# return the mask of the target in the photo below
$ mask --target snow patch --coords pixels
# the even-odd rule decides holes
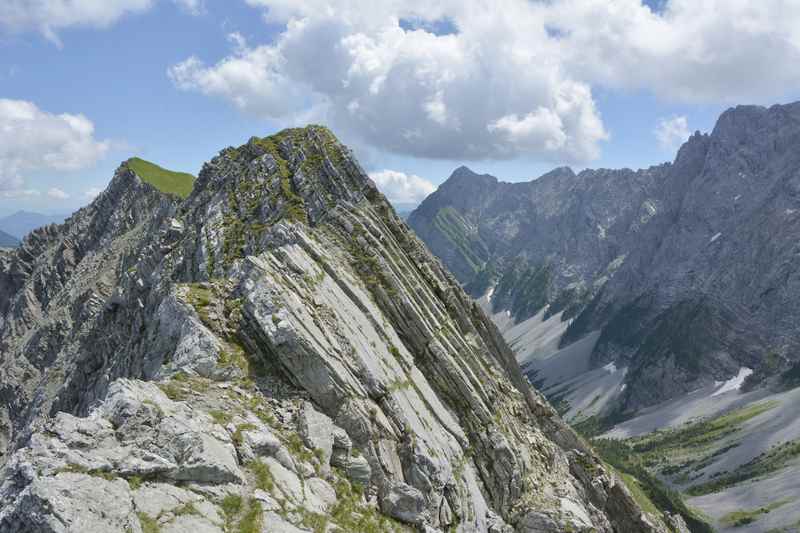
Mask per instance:
[[[623,383],[618,391],[623,392],[626,390],[627,384],[625,384]]]
[[[717,233],[713,236],[711,238],[709,242],[710,243],[711,243],[715,242],[718,238],[722,236],[722,235],[721,231],[720,233]]]
[[[752,369],[745,367],[741,367],[737,375],[725,382],[721,383],[721,387],[716,390],[711,396],[714,397],[729,392],[739,390],[746,378],[753,373]],[[715,382],[715,386],[719,386],[720,382]]]
[[[740,194],[738,195],[736,195],[733,200],[736,201],[738,201],[741,197],[742,195]]]
[[[612,374],[616,372],[617,368],[614,362],[611,362],[604,366],[603,369]]]

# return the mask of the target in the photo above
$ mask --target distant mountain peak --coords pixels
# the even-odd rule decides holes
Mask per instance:
[[[4,217],[0,217],[0,230],[14,237],[19,241],[23,240],[29,233],[35,229],[52,224],[62,223],[66,219],[68,215],[49,215],[25,210],[21,210]]]
[[[0,230],[0,248],[12,248],[16,247],[21,243],[18,239],[11,235],[7,233]]]
[[[558,168],[523,187],[498,187],[490,193],[467,187],[439,188],[409,219],[409,223],[475,297],[482,297],[493,287],[490,310],[521,322],[542,311],[544,318],[563,311],[562,317],[575,318],[559,342],[563,347],[602,331],[592,351],[592,361],[630,366],[624,391],[618,394],[619,405],[631,411],[666,400],[713,381],[730,379],[740,367],[755,368],[765,353],[796,353],[800,337],[791,325],[800,318],[797,273],[785,266],[793,263],[795,237],[800,229],[800,103],[771,106],[734,106],[721,114],[711,134],[695,132],[679,149],[674,161],[639,171],[605,169],[581,171],[579,181],[566,179],[572,171]],[[692,344],[685,341],[695,333],[681,330],[682,324],[700,323],[701,317],[708,334],[697,332]],[[666,361],[675,366],[667,374],[658,366]]]

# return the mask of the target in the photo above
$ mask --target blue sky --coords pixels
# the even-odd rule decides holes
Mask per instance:
[[[687,131],[710,131],[719,113],[735,102],[768,104],[794,100],[798,95],[796,31],[800,11],[764,19],[759,31],[719,22],[720,17],[738,17],[739,1],[722,8],[709,1],[671,0],[652,11],[635,0],[619,0],[624,9],[598,14],[597,2],[564,1],[547,10],[520,0],[503,2],[516,18],[476,16],[455,2],[409,4],[401,13],[391,2],[371,2],[356,10],[358,2],[265,0],[97,0],[97,13],[89,0],[85,11],[65,20],[57,9],[64,0],[46,0],[35,14],[24,0],[13,0],[0,10],[0,98],[7,101],[5,118],[0,107],[0,125],[10,139],[0,151],[0,215],[19,209],[67,212],[91,200],[87,192],[105,187],[121,160],[137,155],[172,169],[195,172],[221,148],[306,121],[326,122],[354,149],[365,167],[397,202],[417,201],[461,163],[510,181],[531,179],[560,164],[583,167],[643,167],[670,160]],[[84,117],[95,129],[81,132],[77,149],[73,130],[59,123],[61,114]],[[23,103],[36,110],[23,141],[13,117]],[[691,17],[698,27],[683,35],[682,18]],[[58,153],[45,163],[36,151],[41,138],[43,153]],[[680,38],[696,43],[688,51],[675,44]],[[721,35],[728,35],[731,50],[721,48]],[[531,25],[549,30],[531,38]]]

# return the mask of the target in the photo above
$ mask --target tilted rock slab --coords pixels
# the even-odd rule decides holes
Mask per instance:
[[[224,150],[203,168],[192,194],[182,202],[151,189],[123,164],[107,192],[63,225],[34,233],[15,254],[0,256],[3,361],[0,365],[0,406],[7,452],[2,478],[0,525],[22,531],[135,531],[154,519],[164,528],[223,529],[250,521],[267,531],[356,530],[369,519],[385,530],[492,532],[598,531],[609,532],[667,531],[659,521],[645,515],[625,488],[526,381],[496,328],[398,217],[349,152],[323,127],[287,131]],[[176,506],[156,509],[154,490]]]

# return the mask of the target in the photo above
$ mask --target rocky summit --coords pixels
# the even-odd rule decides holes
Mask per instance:
[[[640,170],[585,170],[577,174],[563,167],[528,183],[504,183],[461,167],[409,217],[409,223],[473,296],[480,299],[514,346],[520,361],[531,380],[542,385],[572,419],[597,414],[620,418],[697,390],[733,380],[747,388],[780,386],[798,372],[800,304],[796,236],[800,230],[800,151],[800,103],[770,107],[740,106],[724,112],[710,134],[695,133],[680,149],[674,162]]]
[[[649,532],[686,531],[681,518],[642,510],[626,487],[526,381],[494,324],[400,219],[344,146],[326,128],[315,126],[283,132],[223,151],[204,166],[197,180],[135,160],[121,164],[107,190],[63,224],[33,231],[17,250],[0,250],[0,532],[404,532]]]

